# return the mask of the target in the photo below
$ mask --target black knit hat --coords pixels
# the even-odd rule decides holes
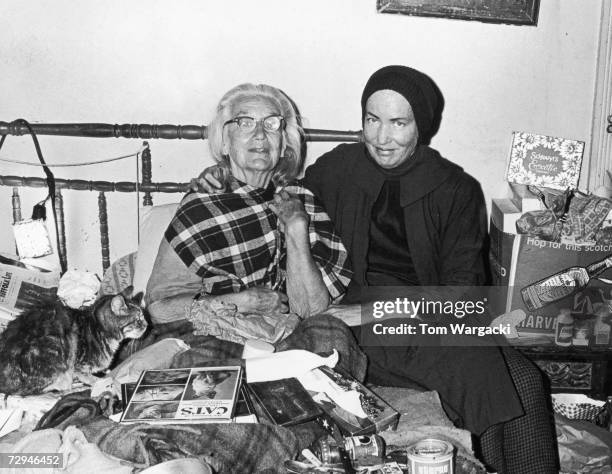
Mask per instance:
[[[427,140],[434,127],[437,112],[439,108],[439,101],[440,97],[436,86],[428,76],[410,67],[395,65],[384,67],[375,72],[369,79],[364,89],[361,100],[362,114],[362,122],[366,112],[365,108],[368,98],[374,93],[380,90],[392,90],[402,95],[409,103],[413,111],[419,135],[419,143]]]

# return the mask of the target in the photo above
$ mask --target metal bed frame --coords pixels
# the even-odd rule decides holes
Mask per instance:
[[[151,150],[146,140],[141,157],[142,174],[140,182],[129,182],[123,181],[113,182],[55,178],[56,191],[55,204],[58,234],[57,240],[62,258],[61,264],[63,268],[67,268],[66,237],[62,189],[98,192],[98,209],[102,266],[104,272],[110,265],[109,236],[106,192],[143,192],[143,206],[153,206],[152,193],[185,193],[190,183],[162,182],[152,182]],[[157,139],[176,139],[199,140],[207,139],[207,127],[198,125],[115,124],[93,123],[67,123],[65,124],[31,124],[32,131],[38,135],[50,135],[72,137],[105,138]],[[13,224],[22,220],[21,202],[19,187],[47,187],[47,179],[39,177],[24,177],[9,175],[0,175],[0,186],[13,186],[12,201]],[[304,137],[306,141],[317,142],[361,142],[361,131],[344,131],[313,129],[304,129]],[[19,136],[29,134],[27,127],[20,123],[0,121],[0,136],[13,135]]]

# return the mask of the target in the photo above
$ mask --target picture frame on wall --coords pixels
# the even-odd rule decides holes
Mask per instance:
[[[537,26],[539,7],[540,0],[377,0],[377,12],[382,13],[393,13],[417,16],[447,18],[451,19],[470,20],[491,23]]]

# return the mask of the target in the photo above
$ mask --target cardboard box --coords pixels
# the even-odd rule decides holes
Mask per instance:
[[[509,182],[512,193],[510,199],[522,214],[523,213],[540,210],[544,210],[545,206],[541,199],[529,190],[527,185],[511,183]]]
[[[508,167],[506,177],[508,182],[557,189],[563,191],[569,188],[576,189],[578,184],[585,143],[581,141],[558,137],[554,137],[525,132],[514,131],[513,136]]]
[[[312,398],[326,414],[329,419],[333,420],[344,436],[359,436],[377,433],[388,429],[395,430],[399,420],[399,413],[386,402],[364,385],[353,379],[325,366],[321,366],[313,371],[317,377],[323,377],[324,385],[344,392],[342,398],[346,403],[349,392],[353,393],[360,404],[366,416],[365,418],[359,417],[346,409],[326,391],[322,392],[309,391]]]
[[[569,308],[575,317],[587,317],[593,314],[593,303],[603,302],[605,293],[609,294],[611,286],[596,279],[591,281],[585,290],[569,296],[534,311],[529,311],[521,298],[521,289],[553,274],[573,266],[585,267],[612,254],[612,245],[600,246],[581,246],[549,242],[523,235],[515,235],[503,232],[492,222],[490,227],[491,247],[490,256],[493,284],[506,287],[505,300],[501,302],[501,307],[494,308],[499,314],[516,309],[523,309],[528,317],[517,327],[519,335],[531,335],[535,334],[554,335],[554,322],[561,308]],[[608,269],[599,277],[612,279],[612,269]]]
[[[521,217],[522,213],[512,200],[508,198],[504,198],[500,199],[493,199],[491,209],[491,220],[496,226],[496,227],[504,232],[515,234],[516,232],[516,221]]]

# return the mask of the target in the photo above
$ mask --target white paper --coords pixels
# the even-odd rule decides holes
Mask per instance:
[[[23,415],[23,409],[19,408],[10,408],[6,409],[0,409],[0,437],[4,436],[7,434],[20,428]]]
[[[361,402],[360,393],[356,390],[346,390],[339,386],[320,370],[314,369],[298,377],[297,378],[307,391],[323,393],[337,405],[356,416],[362,418],[367,418],[367,414],[364,411]]]
[[[250,358],[245,360],[247,379],[248,383],[278,380],[286,378],[297,377],[315,368],[325,365],[333,369],[338,362],[339,356],[336,350],[329,357],[323,357],[305,350],[289,350],[260,357]]]
[[[57,294],[67,306],[77,309],[82,307],[91,305],[95,300],[100,287],[100,281],[96,275],[87,271],[73,270],[69,270],[60,278]]]

